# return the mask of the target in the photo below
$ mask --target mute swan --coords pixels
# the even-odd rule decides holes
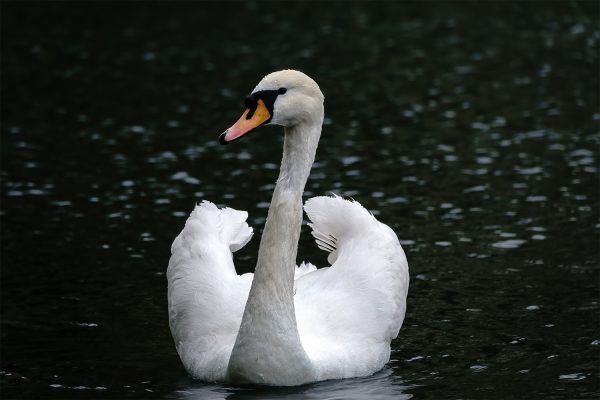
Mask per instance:
[[[238,139],[264,124],[282,125],[285,132],[282,162],[261,241],[254,274],[237,275],[231,256],[251,239],[253,231],[246,223],[247,213],[229,208],[218,209],[212,202],[204,201],[193,210],[182,231],[173,242],[167,275],[168,281],[169,324],[178,353],[188,373],[197,379],[231,383],[288,386],[323,380],[372,375],[389,361],[391,340],[397,336],[404,318],[409,280],[407,260],[395,233],[356,202],[336,197],[316,197],[308,200],[304,206],[318,247],[329,252],[328,261],[332,266],[319,269],[307,262],[295,267],[302,218],[302,195],[314,158],[321,131],[324,113],[324,97],[316,83],[300,71],[284,70],[268,74],[245,100],[246,109],[238,121],[220,136],[219,141],[226,144]]]

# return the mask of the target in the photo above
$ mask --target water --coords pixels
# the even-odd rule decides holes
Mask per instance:
[[[600,394],[599,263],[598,102],[598,4],[590,3],[469,4],[465,3],[280,5],[271,3],[193,4],[2,4],[1,360],[0,377],[3,398],[410,398],[597,398]],[[264,128],[232,146],[219,147],[216,136],[239,117],[244,97],[265,73],[287,66],[303,70],[319,82],[326,97],[326,120],[316,163],[307,185],[306,197],[333,192],[354,197],[397,231],[412,267],[407,315],[387,368],[373,377],[315,384],[293,389],[252,389],[203,384],[185,376],[167,326],[165,273],[170,245],[197,200],[206,199],[250,212],[249,222],[261,233],[280,158],[282,141],[280,128]],[[323,266],[327,263],[303,226],[299,257]],[[257,237],[237,255],[238,272],[251,271],[259,242]]]

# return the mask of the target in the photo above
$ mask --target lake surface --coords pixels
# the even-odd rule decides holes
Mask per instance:
[[[1,206],[1,394],[3,398],[165,398],[170,399],[241,398],[378,399],[383,398],[578,399],[600,397],[599,222],[599,3],[344,3],[280,4],[276,3],[78,4],[2,3]],[[353,197],[395,230],[409,258],[411,281],[406,318],[386,369],[371,377],[281,389],[238,388],[195,382],[182,369],[168,329],[165,273],[172,242],[195,203],[203,199],[248,211],[257,235],[236,257],[238,273],[252,271],[281,155],[282,129],[269,126],[230,146],[219,146],[216,136],[240,116],[243,99],[266,72],[289,67],[302,70],[318,81],[326,97],[326,120],[317,157],[304,197],[334,193]],[[326,260],[304,225],[298,257],[325,267]]]

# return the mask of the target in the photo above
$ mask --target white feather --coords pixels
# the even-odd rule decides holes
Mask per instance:
[[[404,253],[395,234],[385,225],[379,222],[357,202],[345,200],[337,196],[312,198],[306,202],[305,209],[312,223],[313,235],[326,238],[335,237],[338,256],[332,267],[317,269],[313,264],[301,263],[295,270],[295,291],[294,300],[298,329],[303,347],[316,368],[319,380],[368,375],[382,368],[389,359],[390,341],[397,336],[404,317],[406,296],[408,288],[408,267]],[[168,270],[169,288],[169,319],[178,352],[186,368],[196,378],[208,381],[225,381],[230,356],[239,327],[252,280],[253,274],[236,275],[231,253],[245,245],[252,237],[252,229],[245,222],[248,213],[227,208],[219,209],[212,203],[203,201],[190,215],[183,230],[174,242]]]

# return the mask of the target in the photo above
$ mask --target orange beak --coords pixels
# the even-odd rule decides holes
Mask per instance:
[[[222,144],[227,144],[242,137],[244,135],[250,132],[269,120],[271,119],[271,115],[262,99],[258,99],[256,107],[254,110],[246,109],[237,122],[219,136],[219,142]]]

